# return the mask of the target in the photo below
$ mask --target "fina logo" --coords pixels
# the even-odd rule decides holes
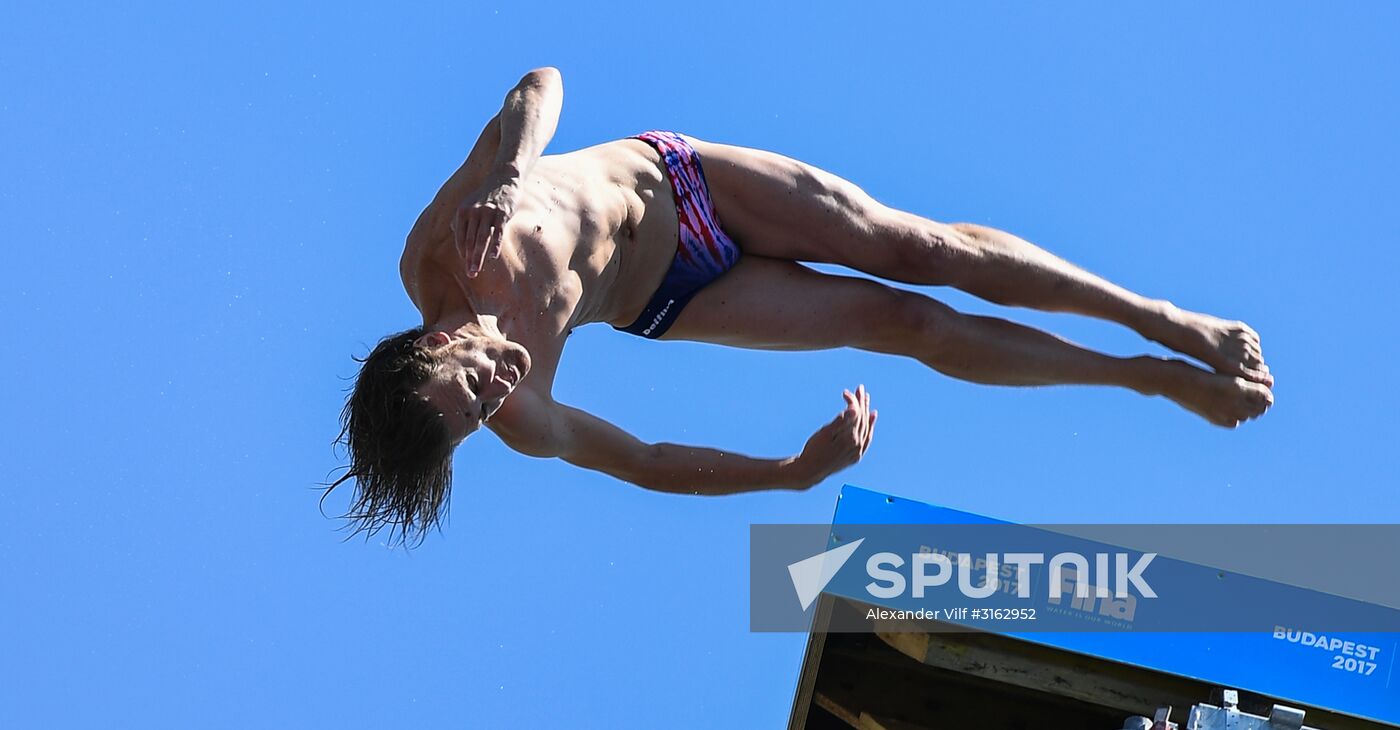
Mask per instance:
[[[1156,598],[1157,594],[1144,578],[1143,572],[1158,554],[1142,553],[1130,568],[1127,553],[1112,553],[1114,570],[1110,570],[1110,554],[1096,553],[1092,561],[1099,580],[1091,582],[1080,578],[1089,576],[1090,559],[1080,553],[1060,552],[1047,559],[1045,553],[988,553],[976,563],[985,568],[981,586],[973,585],[974,561],[970,553],[956,553],[954,558],[935,552],[921,552],[911,555],[909,578],[897,570],[906,564],[904,558],[892,552],[878,552],[866,560],[866,572],[871,581],[864,586],[867,593],[878,600],[902,597],[908,591],[913,598],[923,599],[927,588],[935,588],[950,583],[955,559],[958,567],[957,586],[963,596],[973,599],[984,599],[996,594],[1003,584],[996,579],[1000,565],[1015,566],[1016,578],[1014,592],[1018,598],[1030,598],[1030,566],[1048,564],[1050,579],[1047,586],[1047,600],[1059,604],[1065,592],[1073,592],[1076,607],[1083,609],[1089,600],[1113,597],[1120,600],[1132,598],[1127,588],[1131,586],[1144,598]],[[863,538],[787,565],[802,610],[806,611],[863,542]]]
[[[671,305],[675,303],[675,299],[669,299],[667,303],[654,318],[650,325],[642,331],[643,335],[650,335],[652,331],[656,328],[666,315]]]

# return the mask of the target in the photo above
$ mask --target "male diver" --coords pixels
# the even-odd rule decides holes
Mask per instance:
[[[770,459],[675,443],[644,443],[611,423],[553,399],[552,387],[566,338],[577,326],[598,322],[649,339],[698,341],[758,349],[805,350],[846,347],[909,357],[949,376],[980,383],[1019,386],[1082,384],[1117,386],[1168,399],[1219,426],[1232,427],[1261,415],[1272,404],[1272,380],[1255,331],[1243,323],[1183,310],[1162,299],[1150,299],[1095,276],[1011,234],[975,224],[943,223],[884,206],[845,179],[781,155],[658,130],[560,155],[542,155],[556,128],[564,94],[559,71],[542,67],[525,75],[412,228],[399,266],[403,283],[423,325],[382,339],[366,358],[343,412],[341,437],[352,461],[337,485],[353,478],[357,486],[349,516],[370,531],[387,526],[411,537],[436,524],[449,492],[453,448],[484,425],[519,453],[558,458],[650,489],[703,494],[806,488],[859,460],[870,443],[877,415],[863,386],[844,393],[845,409],[813,434],[797,455]],[[820,273],[797,262],[832,263],[905,284],[951,286],[998,304],[1078,314],[1120,323],[1211,368],[1152,356],[1115,357],[1082,348],[1042,331],[996,318],[963,314],[923,294],[864,278]]]

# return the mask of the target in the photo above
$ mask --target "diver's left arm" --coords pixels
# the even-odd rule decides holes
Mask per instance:
[[[647,443],[599,417],[531,393],[516,404],[533,413],[530,428],[522,430],[492,426],[512,448],[530,455],[559,457],[572,464],[599,471],[651,490],[679,493],[721,495],[772,489],[806,489],[858,461],[870,443],[875,417],[863,390],[846,394],[846,407],[835,419],[818,430],[795,456],[774,459],[758,458],[712,448],[672,443]]]
[[[672,443],[646,443],[608,422],[581,410],[557,404],[554,418],[557,456],[572,464],[598,471],[651,490],[702,495],[724,495],[771,489],[804,489],[819,481],[797,457],[773,459],[757,458],[712,448]]]

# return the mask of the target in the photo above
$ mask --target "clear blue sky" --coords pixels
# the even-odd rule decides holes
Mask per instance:
[[[0,12],[0,220],[6,258],[0,295],[4,437],[0,442],[0,727],[490,726],[495,727],[774,727],[786,718],[803,639],[747,632],[747,532],[750,522],[828,522],[841,481],[1015,521],[1397,521],[1394,368],[1400,150],[1400,7],[1390,3],[1275,4],[1267,8],[999,5],[996,13],[916,3],[862,11],[847,3],[780,11],[759,3],[617,5],[508,3],[399,7],[170,4],[160,7],[12,3]],[[1278,379],[1275,411],[1235,433],[1213,428],[1165,403],[1102,389],[1000,390],[952,382],[908,362],[853,352],[774,354],[640,340],[599,325],[578,331],[567,353],[556,393],[645,437],[787,456],[840,407],[840,389],[867,383],[882,419],[866,461],[810,491],[709,499],[657,495],[555,462],[518,457],[487,433],[460,449],[450,525],[413,553],[342,538],[317,510],[315,485],[339,462],[330,446],[354,354],[416,319],[395,272],[408,228],[522,72],[545,63],[562,69],[567,97],[553,152],[659,127],[787,153],[854,179],[883,201],[933,217],[1002,226],[1139,291],[1253,323]],[[1124,330],[1067,316],[1014,315],[1110,352],[1155,351]],[[968,298],[935,291],[960,308],[993,310]]]

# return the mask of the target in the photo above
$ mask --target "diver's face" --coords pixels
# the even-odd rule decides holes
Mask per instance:
[[[449,333],[438,331],[425,333],[417,343],[432,350],[440,363],[431,378],[417,390],[440,411],[455,444],[479,429],[501,405],[529,371],[530,359],[525,348],[496,334],[485,332]]]

